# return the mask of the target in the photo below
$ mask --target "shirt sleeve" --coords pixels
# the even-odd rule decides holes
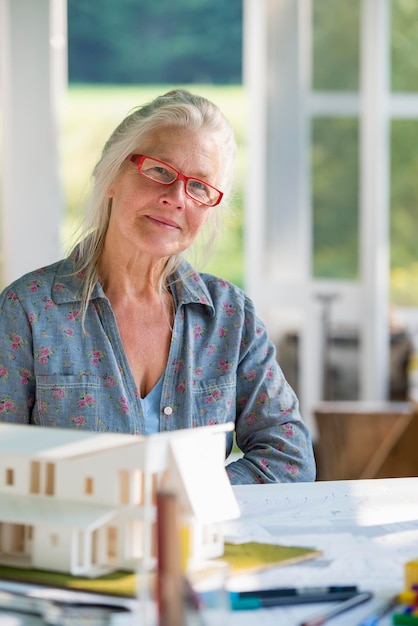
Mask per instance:
[[[17,293],[11,288],[7,288],[0,296],[0,422],[19,423],[29,423],[35,396],[35,383],[32,348],[32,336],[30,322],[23,309]]]
[[[237,374],[237,407],[235,431],[237,445],[243,453],[243,457],[227,465],[227,472],[232,484],[314,481],[316,476],[316,470],[311,438],[307,427],[300,416],[298,399],[287,381],[277,361],[275,346],[268,337],[265,326],[255,315],[253,304],[247,297],[245,320],[241,345],[241,354]]]

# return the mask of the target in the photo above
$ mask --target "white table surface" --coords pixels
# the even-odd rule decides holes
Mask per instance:
[[[236,541],[261,541],[280,544],[309,546],[323,551],[322,557],[302,563],[271,569],[251,580],[251,587],[287,587],[356,584],[362,590],[371,590],[374,594],[373,600],[328,621],[333,626],[358,626],[363,618],[383,601],[404,589],[404,566],[407,561],[418,558],[418,478],[342,481],[287,484],[238,486],[233,488],[241,509],[241,517],[225,525],[226,539]],[[298,626],[305,618],[313,616],[331,605],[314,604],[248,611],[235,611],[227,614],[225,626]],[[1,626],[39,626],[42,621],[15,615],[2,615],[0,619]],[[379,621],[379,626],[389,626],[392,619],[388,616]]]
[[[374,594],[373,600],[329,621],[334,626],[355,626],[377,606],[404,589],[404,566],[407,561],[418,558],[418,478],[341,481],[253,486],[240,486],[234,488],[242,513],[241,518],[226,525],[228,538],[264,541],[282,544],[310,546],[324,551],[322,557],[305,563],[277,568],[258,576],[254,583],[266,588],[277,586],[295,587],[312,585],[355,584],[362,590],[371,590]],[[321,611],[326,605],[311,604],[275,609],[242,612],[232,616],[230,624],[244,626],[263,622],[263,626],[299,626],[302,620]],[[392,623],[389,615],[379,621],[379,626],[387,626]]]

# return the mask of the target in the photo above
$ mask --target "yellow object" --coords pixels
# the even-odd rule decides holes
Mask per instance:
[[[418,559],[414,559],[406,563],[404,567],[405,585],[405,589],[407,590],[411,589],[413,585],[418,585]]]
[[[398,601],[403,604],[413,605],[417,603],[418,601],[418,591],[414,591],[414,590],[409,589],[401,592],[398,596]]]
[[[287,546],[254,542],[246,542],[248,543],[235,544],[225,543],[224,550],[224,555],[218,559],[229,564],[231,575],[251,573],[274,567],[286,565],[322,556],[322,552],[316,549],[296,546]]]
[[[181,524],[179,529],[180,539],[181,570],[184,574],[188,567],[188,562],[191,552],[191,544],[190,546],[191,538],[191,534],[190,527],[185,524]]]

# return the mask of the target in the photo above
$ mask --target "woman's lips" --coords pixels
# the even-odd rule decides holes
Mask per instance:
[[[169,228],[171,228],[180,229],[180,225],[175,222],[167,218],[165,218],[157,216],[148,215],[148,218],[153,221],[158,223]]]

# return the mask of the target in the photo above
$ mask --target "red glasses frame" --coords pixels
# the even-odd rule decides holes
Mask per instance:
[[[195,177],[191,177],[184,174],[168,163],[147,155],[133,154],[129,157],[129,160],[136,164],[139,172],[145,177],[159,184],[166,185],[168,186],[173,184],[178,180],[182,180],[184,183],[185,194],[193,200],[206,206],[211,207],[218,205],[221,201],[224,194],[219,190],[205,181],[202,180]],[[145,159],[150,159],[174,171],[177,175],[175,179],[169,182],[161,181],[149,176],[142,171],[141,167]],[[192,181],[196,181],[215,191],[218,195],[216,201],[210,204],[202,201],[189,193],[187,189],[187,185],[190,180]]]

